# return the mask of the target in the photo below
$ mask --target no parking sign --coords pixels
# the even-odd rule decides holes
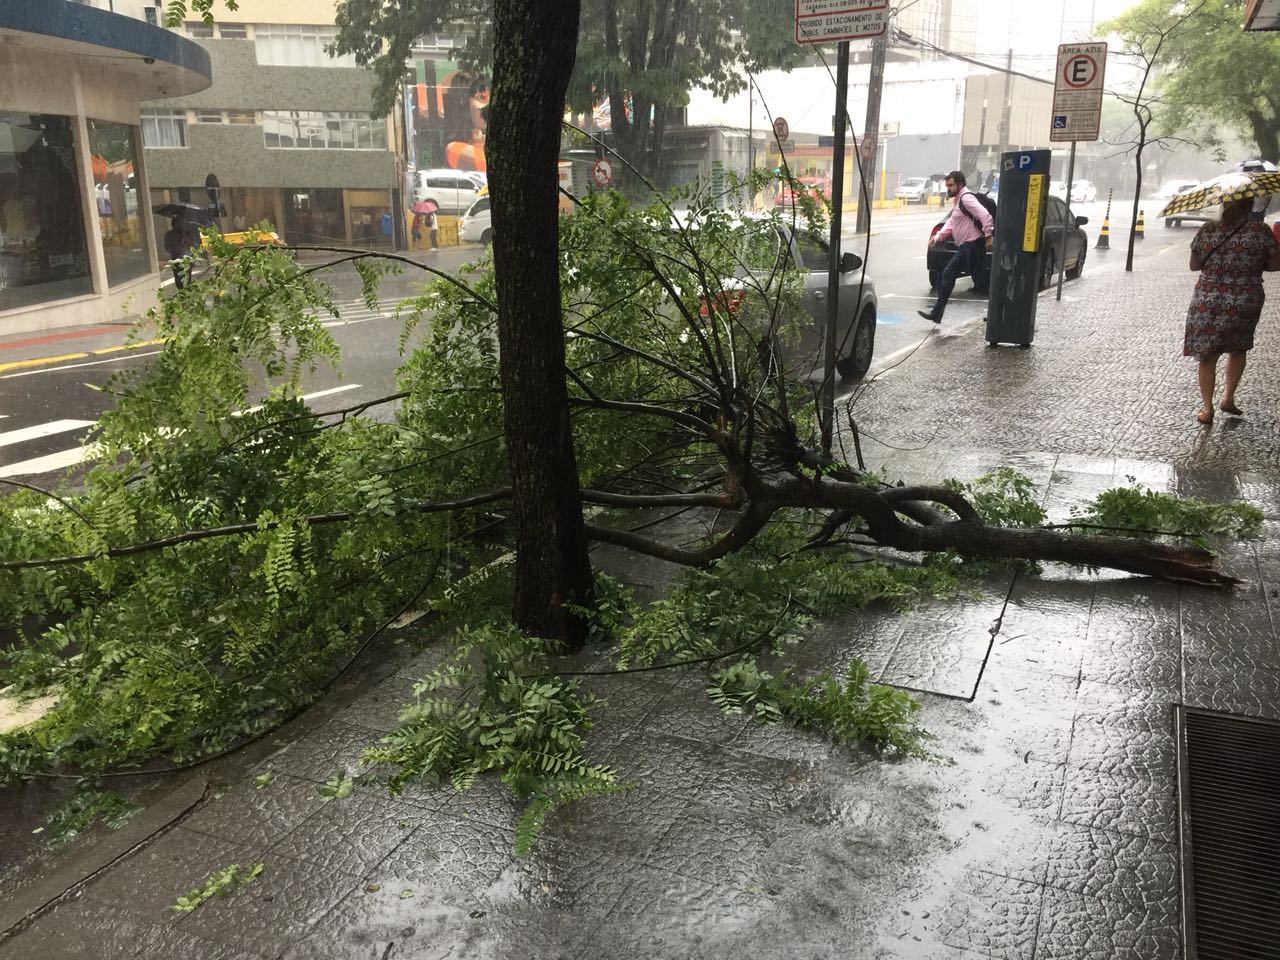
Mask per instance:
[[[1060,44],[1058,55],[1050,138],[1052,142],[1097,141],[1099,132],[1107,49],[1106,43]]]

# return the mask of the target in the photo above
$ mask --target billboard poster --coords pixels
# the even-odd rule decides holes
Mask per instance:
[[[415,83],[406,90],[406,104],[413,104],[410,113],[413,146],[409,149],[418,169],[446,167],[466,171],[486,172],[485,143],[486,122],[485,109],[489,102],[489,84],[487,76],[467,72],[448,60],[418,60],[415,64]]]

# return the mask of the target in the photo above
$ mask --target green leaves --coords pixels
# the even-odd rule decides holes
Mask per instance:
[[[52,847],[60,846],[70,841],[99,820],[109,829],[118,829],[139,812],[142,808],[111,791],[103,791],[80,785],[77,790],[53,810],[41,832],[48,832],[48,844]]]
[[[803,683],[792,682],[789,669],[775,675],[762,671],[754,660],[748,659],[713,673],[707,688],[712,700],[729,713],[748,713],[761,723],[774,723],[785,717],[802,728],[826,733],[837,743],[848,745],[864,744],[877,750],[912,756],[928,756],[922,745],[927,735],[914,723],[920,704],[904,691],[869,683],[866,663],[854,657],[842,681],[825,672]]]
[[[1030,477],[1012,468],[1000,467],[995,471],[981,476],[969,483],[949,479],[943,482],[948,488],[963,493],[986,523],[997,526],[1020,527],[1034,527],[1044,523],[1048,515],[1037,500],[1037,491]]]
[[[355,786],[355,780],[344,771],[339,771],[333,775],[322,785],[318,788],[318,792],[325,802],[344,799],[350,796]]]
[[[216,871],[209,876],[202,885],[192,889],[186,894],[178,897],[176,901],[169,909],[176,913],[190,913],[212,897],[229,895],[253,882],[263,872],[264,864],[259,862],[243,867],[237,864],[231,864]]]
[[[1177,534],[1199,539],[1213,534],[1237,538],[1254,538],[1260,536],[1264,514],[1257,506],[1244,503],[1211,503],[1198,499],[1150,490],[1139,485],[1129,488],[1114,488],[1103,492],[1074,515],[1079,523],[1114,528],[1113,532],[1132,536],[1151,537],[1163,534]]]
[[[391,787],[395,792],[412,778],[451,783],[457,789],[467,789],[482,772],[495,771],[526,807],[517,825],[516,854],[527,854],[552,809],[578,799],[621,789],[611,768],[589,763],[583,756],[581,734],[591,726],[587,711],[589,698],[581,692],[578,683],[550,675],[543,640],[526,637],[509,625],[489,624],[463,631],[454,639],[456,651],[452,660],[416,684],[417,699],[403,707],[398,726],[365,753],[364,762],[392,764]]]

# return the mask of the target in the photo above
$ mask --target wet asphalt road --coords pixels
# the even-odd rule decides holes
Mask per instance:
[[[27,480],[46,479],[76,462],[76,449],[111,402],[99,389],[115,371],[146,362],[157,350],[143,349],[98,360],[75,360],[0,375],[0,476]],[[394,392],[394,372],[401,359],[398,343],[402,325],[394,316],[396,303],[416,292],[422,276],[410,271],[384,279],[379,311],[370,311],[361,299],[359,281],[354,271],[344,266],[327,273],[343,317],[329,324],[344,353],[341,371],[317,370],[305,385],[314,410],[332,410],[360,403]],[[883,215],[873,224],[868,273],[875,283],[879,300],[874,372],[906,360],[916,346],[935,329],[916,313],[932,304],[925,267],[925,249],[929,231],[942,214],[925,210],[915,210],[893,216]],[[1094,249],[1105,203],[1077,205],[1076,214],[1089,216],[1090,253],[1085,273],[1122,269],[1128,230],[1113,225],[1110,251]],[[982,320],[986,302],[972,293],[969,279],[960,279],[943,327],[958,331]],[[1139,262],[1173,244],[1188,244],[1195,230],[1190,226],[1168,230],[1156,221],[1148,226],[1148,237],[1138,248]],[[451,272],[483,255],[482,247],[470,245],[434,255],[434,265]],[[862,241],[850,237],[846,240],[862,255]]]

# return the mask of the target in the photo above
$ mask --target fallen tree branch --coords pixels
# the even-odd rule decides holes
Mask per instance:
[[[235,536],[279,527],[285,520],[274,520],[264,524],[248,523],[195,530],[130,546],[113,548],[98,553],[0,562],[0,570],[47,568],[79,564],[105,558],[113,559],[147,553],[187,543],[222,537]],[[471,497],[442,501],[423,501],[403,506],[404,512],[423,513],[449,512],[482,505],[511,498],[512,487],[504,487]],[[356,511],[348,511],[291,518],[310,526],[319,526],[352,520],[363,514]]]

